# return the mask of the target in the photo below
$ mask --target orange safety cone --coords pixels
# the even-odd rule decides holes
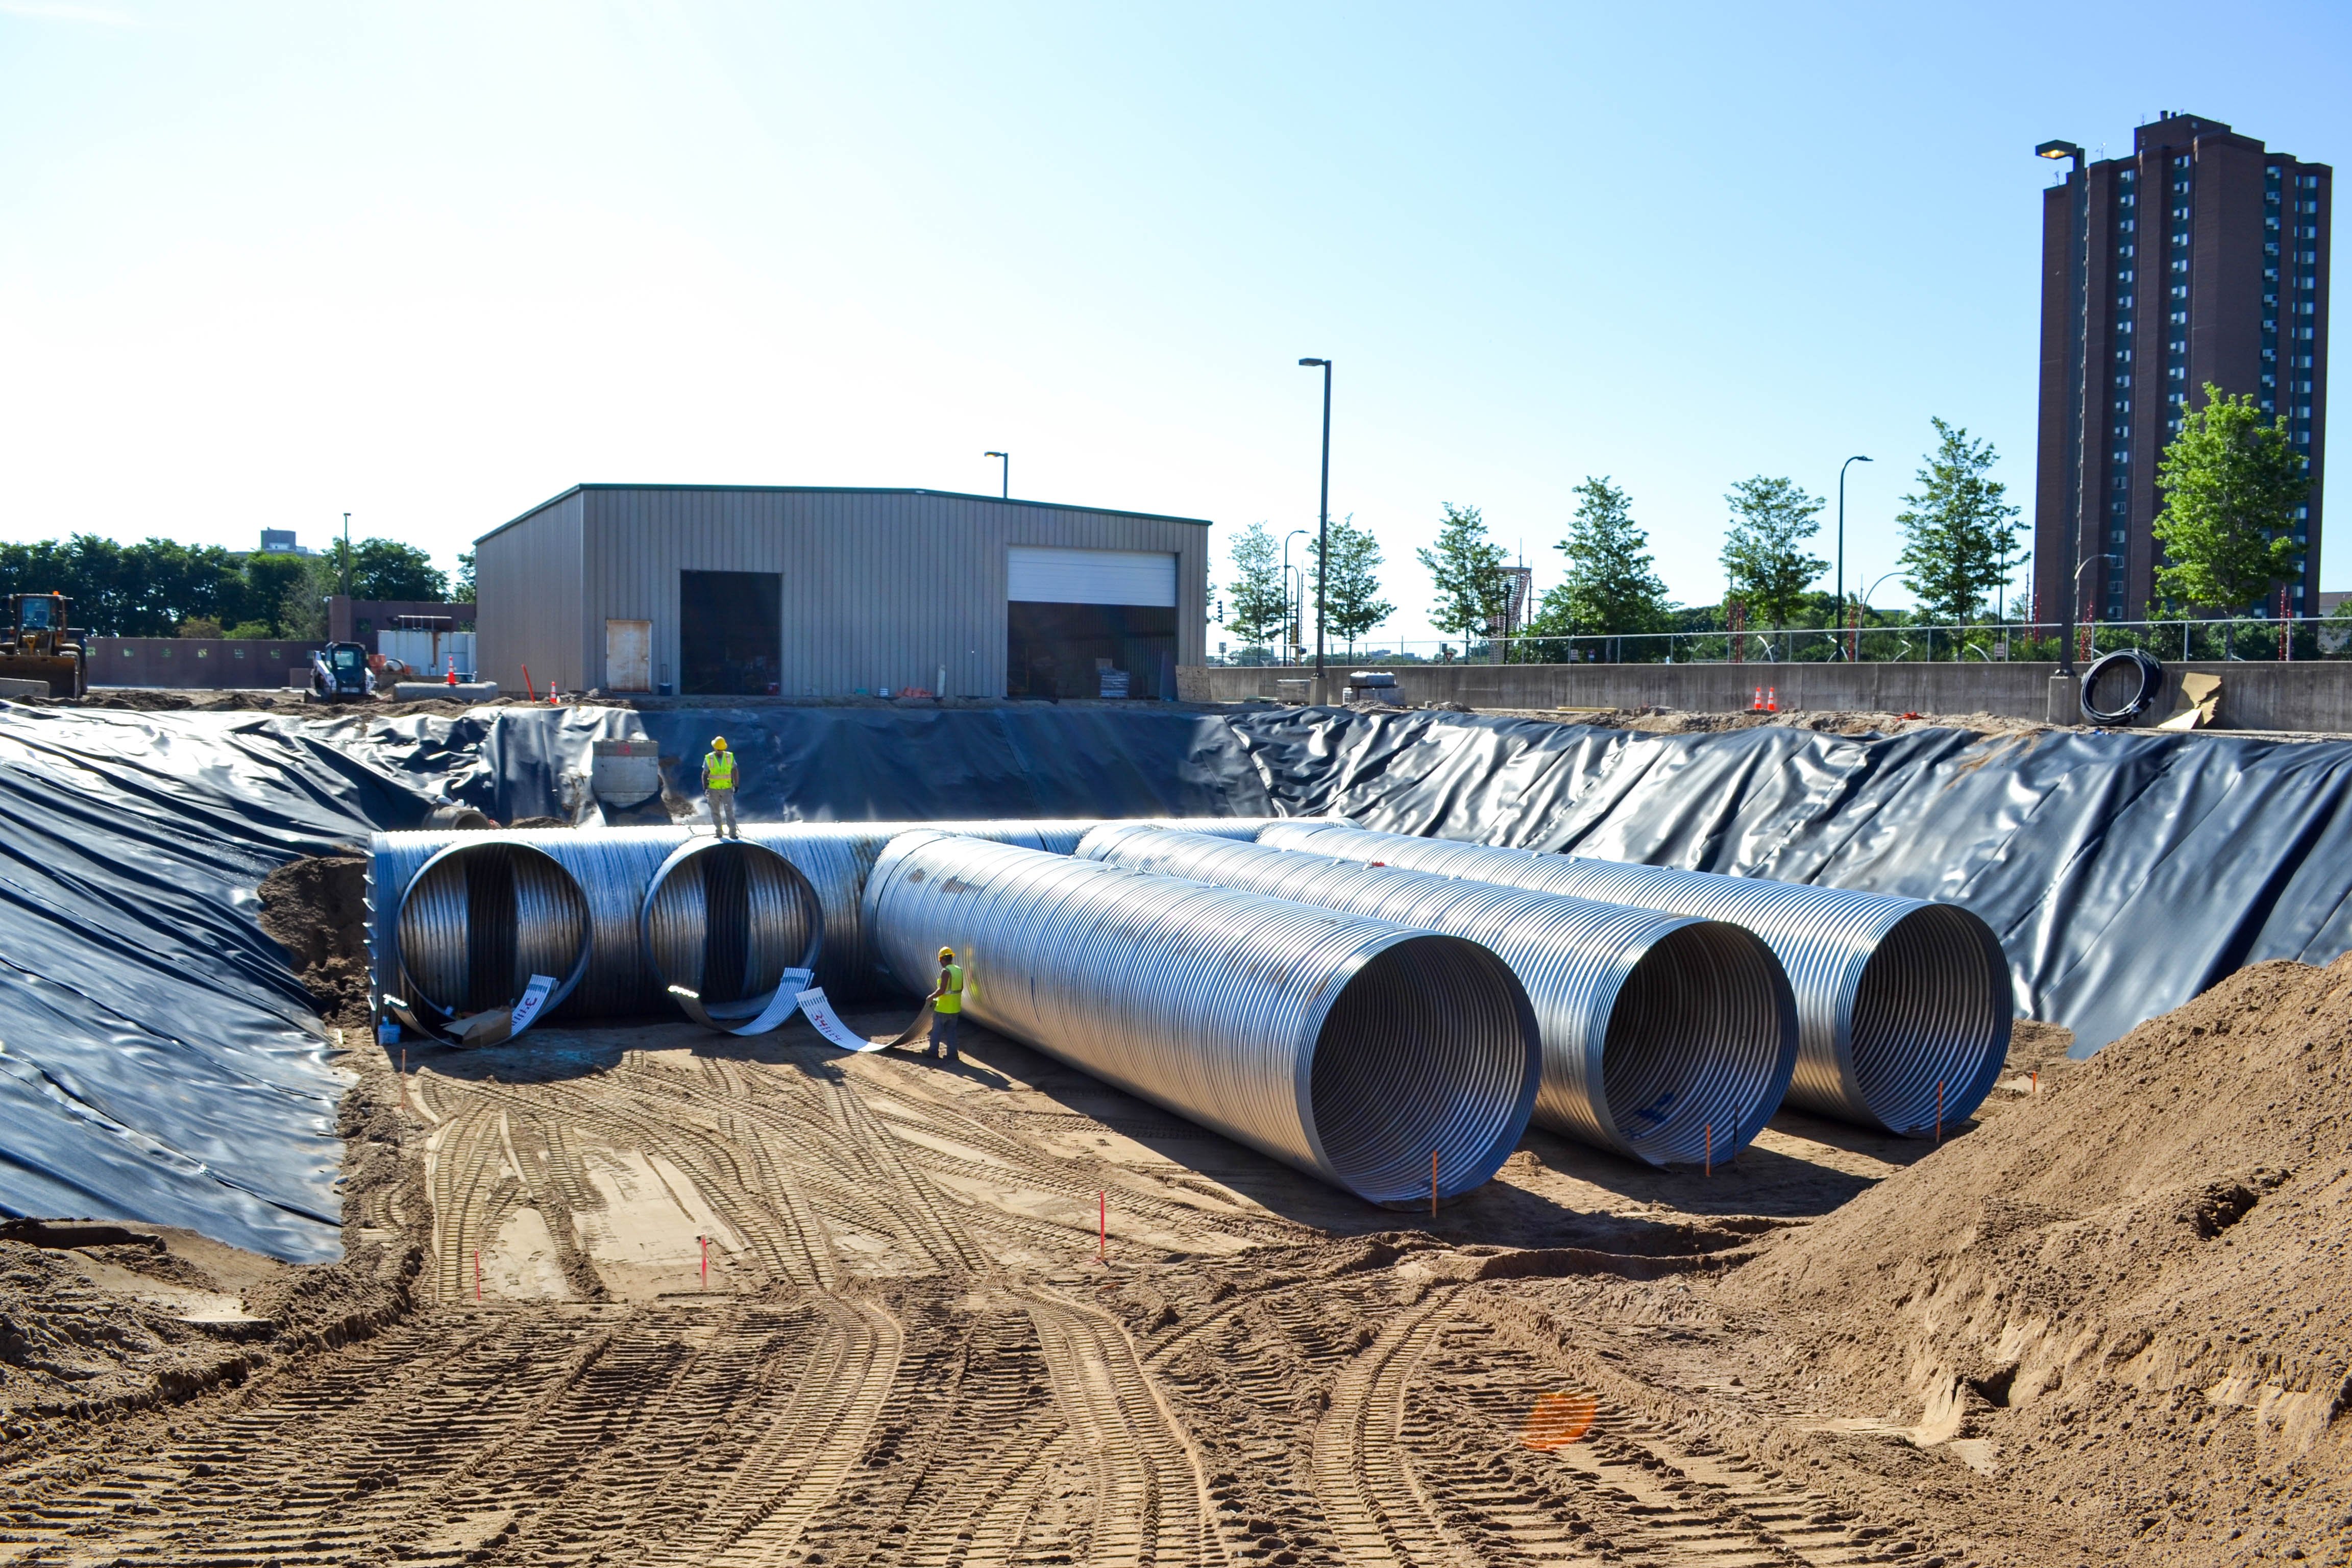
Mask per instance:
[[[1765,711],[1776,714],[1779,710],[1777,700],[1777,688],[1768,688],[1766,700]]]
[[[1756,688],[1752,689],[1750,712],[1763,711],[1763,688]]]

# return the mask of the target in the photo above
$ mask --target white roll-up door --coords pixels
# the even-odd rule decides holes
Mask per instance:
[[[1173,552],[1140,552],[1014,545],[1008,548],[1008,600],[1018,602],[1174,607],[1177,603],[1177,557]]]

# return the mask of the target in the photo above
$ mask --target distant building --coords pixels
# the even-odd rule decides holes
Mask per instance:
[[[264,529],[260,533],[260,542],[257,553],[281,553],[299,555],[310,555],[316,552],[296,542],[297,536],[293,531]]]
[[[2313,488],[2294,522],[2300,552],[2286,605],[2291,614],[2317,614],[2321,558],[2332,169],[2275,152],[2215,121],[2168,111],[2136,132],[2132,154],[2087,165],[2090,252],[2084,514],[2078,550],[2081,618],[2116,621],[2144,616],[2161,557],[2150,529],[2161,501],[2155,484],[2160,455],[2205,384],[2255,396],[2264,415],[2287,414],[2294,444],[2309,459]],[[2034,576],[2038,619],[2057,621],[2065,605],[2069,354],[2080,330],[2071,294],[2077,260],[2072,176],[2045,193]]]
[[[1203,663],[1208,525],[1199,520],[929,490],[591,484],[576,486],[477,541],[480,675],[515,691],[560,688],[696,695],[830,698],[918,689],[951,697],[1174,698],[1176,666]]]

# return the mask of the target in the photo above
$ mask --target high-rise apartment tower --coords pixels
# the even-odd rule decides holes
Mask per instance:
[[[2168,111],[2137,130],[2132,155],[2087,164],[2089,256],[2084,436],[2077,619],[2116,621],[2145,616],[2160,556],[2150,527],[2161,503],[2156,483],[2158,459],[2189,405],[2201,406],[2203,384],[2254,395],[2263,415],[2286,414],[2296,449],[2308,458],[2313,486],[2294,523],[2300,551],[2286,605],[2290,614],[2318,614],[2325,434],[2332,169],[2277,153],[2215,121]],[[2066,531],[2072,521],[2069,363],[2082,332],[2072,288],[2081,257],[2071,174],[2045,194],[2034,579],[2037,620],[2057,622],[2066,607]]]

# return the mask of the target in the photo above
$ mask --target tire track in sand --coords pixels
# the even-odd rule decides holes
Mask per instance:
[[[1413,1373],[1442,1331],[1454,1292],[1441,1289],[1391,1317],[1370,1344],[1338,1373],[1329,1406],[1314,1435],[1313,1465],[1317,1491],[1328,1510],[1328,1527],[1338,1540],[1345,1563],[1368,1565],[1456,1564],[1475,1568],[1479,1560],[1443,1527],[1423,1492],[1402,1440],[1406,1396]]]
[[[1078,1447],[1094,1461],[1097,1509],[1089,1561],[1108,1564],[1193,1564],[1224,1560],[1202,1471],[1183,1427],[1149,1374],[1123,1327],[1107,1311],[1034,1289],[1021,1292],[1036,1329],[1055,1391]]]

